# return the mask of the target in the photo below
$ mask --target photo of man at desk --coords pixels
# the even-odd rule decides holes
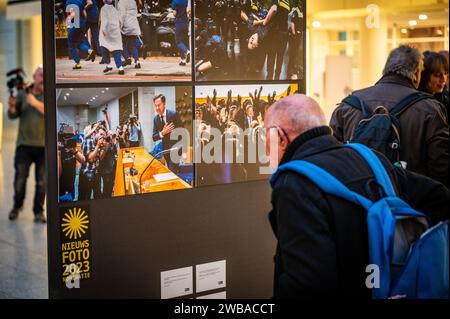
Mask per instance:
[[[60,202],[96,199],[192,188],[193,184],[192,142],[189,138],[180,147],[177,138],[171,140],[171,134],[176,127],[192,133],[192,95],[190,87],[140,87],[138,88],[101,88],[63,89],[58,90],[57,103],[58,101],[57,119],[59,130],[59,139],[58,152],[60,196]],[[88,181],[89,188],[84,187]]]

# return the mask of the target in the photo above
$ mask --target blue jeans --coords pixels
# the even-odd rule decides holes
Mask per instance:
[[[68,31],[68,42],[70,58],[72,59],[78,64],[80,63],[80,59],[79,50],[86,53],[91,49],[88,42],[83,28],[69,28]]]
[[[46,186],[45,153],[45,147],[40,147],[19,145],[16,149],[14,164],[15,168],[14,189],[14,209],[20,209],[23,205],[26,193],[26,184],[29,174],[29,170],[32,163],[35,163],[35,178],[36,182],[34,199],[33,212],[36,214],[42,213],[44,209],[44,203],[46,192]]]
[[[141,44],[138,38],[139,37],[134,35],[132,36],[123,35],[122,37],[123,41],[123,54],[126,59],[133,57],[136,63],[139,61],[139,57],[138,46]]]
[[[175,27],[175,38],[177,45],[181,52],[181,58],[184,59],[188,50],[189,39],[188,34],[188,24],[176,24]]]
[[[102,60],[108,65],[111,63],[110,54],[112,54],[114,58],[117,68],[119,68],[124,65],[123,64],[121,59],[122,51],[118,50],[110,52],[109,50],[104,47],[101,47]]]

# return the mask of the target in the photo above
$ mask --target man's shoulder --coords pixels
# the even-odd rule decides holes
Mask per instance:
[[[166,112],[167,116],[174,116],[178,113],[174,110],[167,109]]]

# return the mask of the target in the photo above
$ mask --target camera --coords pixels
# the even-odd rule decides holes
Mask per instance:
[[[58,147],[61,152],[61,156],[62,156],[61,160],[64,162],[65,161],[70,161],[76,153],[77,142],[76,138],[73,134],[69,133],[58,133]]]
[[[22,68],[18,68],[8,72],[6,75],[7,78],[12,77],[7,81],[7,85],[10,96],[14,96],[14,91],[15,89],[18,91],[27,89],[26,88],[26,84],[24,80],[25,73]]]

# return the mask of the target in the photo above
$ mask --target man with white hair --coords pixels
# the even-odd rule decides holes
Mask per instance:
[[[364,271],[369,264],[369,254],[366,210],[341,198],[326,194],[308,179],[291,171],[282,171],[273,184],[272,202],[273,208],[269,215],[269,219],[278,242],[275,257],[274,298],[371,298],[371,290],[365,285],[368,274]],[[307,96],[296,94],[282,99],[271,106],[265,116],[264,125],[267,131],[266,148],[273,168],[295,160],[303,160],[320,167],[335,177],[351,190],[375,202],[380,192],[370,167],[358,153],[342,145],[332,134],[331,129],[327,126],[324,114],[317,102]],[[448,189],[443,185],[431,179],[391,165],[385,156],[377,153],[393,182],[397,194],[417,210],[429,215],[434,223],[448,218]]]
[[[10,97],[8,103],[8,115],[10,119],[20,118],[16,151],[14,163],[15,168],[14,189],[14,205],[9,215],[9,219],[13,220],[17,219],[19,212],[22,208],[25,199],[26,189],[26,182],[28,177],[31,164],[35,163],[35,173],[36,185],[33,209],[35,217],[34,221],[38,223],[45,223],[46,220],[43,214],[46,190],[45,150],[45,126],[44,117],[45,109],[43,100],[44,96],[44,75],[42,65],[35,70],[33,77],[34,82],[31,87],[19,92],[16,97]]]

